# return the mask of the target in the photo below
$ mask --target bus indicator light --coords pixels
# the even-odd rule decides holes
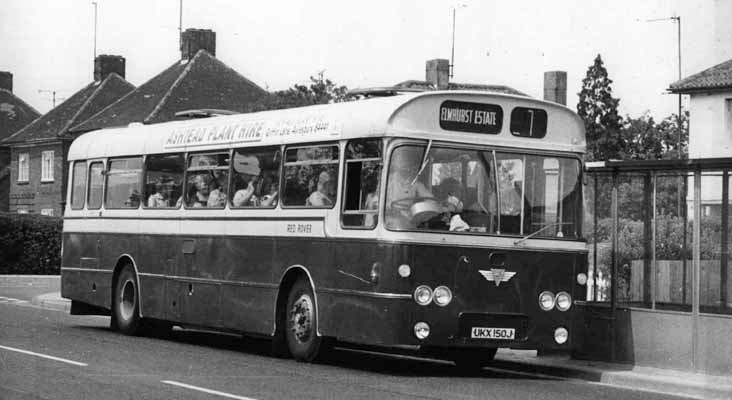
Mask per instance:
[[[411,274],[411,268],[410,266],[406,264],[403,264],[398,267],[398,272],[401,277],[405,278],[410,276]]]
[[[429,336],[430,332],[430,328],[428,324],[424,322],[419,322],[414,325],[414,331],[415,335],[418,339],[423,340],[427,338]]]
[[[577,276],[577,283],[580,285],[586,285],[587,281],[587,275],[583,273],[579,273]]]
[[[433,298],[433,293],[430,287],[424,285],[417,287],[414,293],[414,298],[417,303],[424,306],[429,304]]]

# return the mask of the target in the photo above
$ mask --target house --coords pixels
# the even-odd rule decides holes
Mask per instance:
[[[125,126],[131,123],[151,124],[181,119],[180,114],[192,110],[224,110],[232,112],[246,112],[249,105],[267,94],[265,90],[238,73],[215,57],[215,31],[201,29],[189,29],[182,33],[181,59],[130,93],[91,118],[71,128],[71,132],[80,133],[103,128]]]
[[[59,105],[13,134],[3,140],[0,144],[10,149],[10,178],[9,211],[20,213],[39,213],[44,215],[57,216],[61,215],[68,174],[66,162],[68,147],[77,134],[71,132],[70,128],[92,116],[132,90],[134,86],[125,80],[125,59],[119,56],[109,55],[99,55],[94,62],[94,80]]]
[[[35,109],[13,94],[13,76],[11,72],[0,71],[0,141],[5,139],[34,120],[40,115]],[[10,148],[3,146],[0,149],[0,211],[8,211],[9,203],[10,175]]]

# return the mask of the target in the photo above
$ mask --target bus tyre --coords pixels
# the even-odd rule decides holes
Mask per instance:
[[[114,288],[112,304],[112,320],[111,324],[112,328],[128,335],[133,335],[137,334],[141,325],[141,319],[139,313],[139,303],[137,282],[135,273],[131,265],[127,264],[122,268],[118,277]]]
[[[313,292],[308,282],[303,279],[298,279],[291,288],[288,297],[285,313],[285,336],[288,348],[293,358],[299,361],[308,362],[315,360],[318,355],[322,340],[317,334],[317,311]]]
[[[481,372],[482,368],[490,364],[493,360],[497,352],[497,348],[491,349],[456,349],[451,352],[450,357],[461,372],[468,373],[476,373]]]

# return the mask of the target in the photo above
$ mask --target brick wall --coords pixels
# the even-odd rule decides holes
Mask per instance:
[[[69,142],[52,142],[30,146],[19,146],[11,148],[10,172],[9,177],[10,182],[9,205],[9,211],[15,213],[23,211],[35,214],[40,214],[45,210],[52,210],[54,216],[62,216],[62,203],[65,199],[68,173],[65,161],[69,146]],[[50,182],[41,182],[41,171],[42,151],[54,150],[54,180]],[[19,153],[29,153],[29,182],[18,182],[18,157]]]

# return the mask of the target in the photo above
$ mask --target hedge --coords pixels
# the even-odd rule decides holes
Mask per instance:
[[[62,219],[57,217],[49,217],[37,215],[0,213],[0,274],[42,274],[47,275],[60,274],[62,230]]]

